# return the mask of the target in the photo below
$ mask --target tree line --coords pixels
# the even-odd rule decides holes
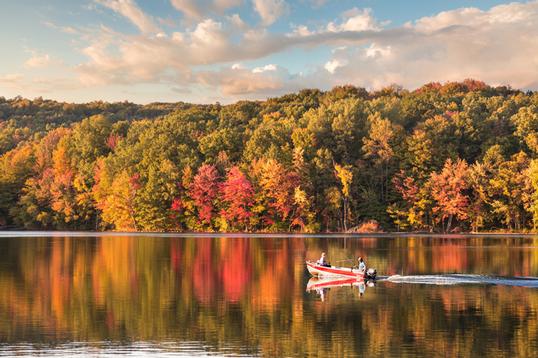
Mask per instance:
[[[395,86],[372,92],[352,86],[336,87],[329,91],[307,90],[264,101],[242,101],[228,105],[197,105],[184,103],[137,105],[128,102],[73,104],[37,99],[0,99],[0,223],[5,226],[46,229],[153,231],[298,231],[302,232],[372,230],[477,231],[492,230],[533,231],[538,224],[538,93],[490,86],[475,79],[461,82],[429,83],[412,92]]]

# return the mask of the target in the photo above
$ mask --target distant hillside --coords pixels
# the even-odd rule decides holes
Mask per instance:
[[[40,99],[0,98],[0,224],[32,228],[63,229],[190,231],[296,231],[359,230],[380,227],[384,229],[450,231],[454,230],[533,229],[538,218],[538,94],[491,86],[478,81],[467,80],[460,83],[430,83],[412,92],[394,86],[374,93],[351,86],[337,87],[330,91],[308,90],[259,102],[244,101],[229,105],[196,105],[183,103],[138,105],[127,102],[72,104]]]
[[[20,142],[26,140],[37,133],[41,134],[61,126],[68,126],[73,123],[81,121],[85,118],[95,115],[105,115],[110,121],[126,120],[151,119],[179,110],[185,110],[193,105],[182,103],[156,103],[145,105],[139,105],[127,102],[109,103],[100,101],[83,104],[77,104],[60,102],[38,98],[33,100],[18,97],[11,99],[0,98],[0,153],[4,153],[13,148]]]

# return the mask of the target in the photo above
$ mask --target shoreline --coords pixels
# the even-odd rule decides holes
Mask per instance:
[[[436,237],[457,238],[480,237],[538,237],[538,233],[504,233],[500,232],[460,233],[449,233],[405,232],[365,233],[345,233],[341,232],[325,233],[286,233],[282,232],[278,233],[251,233],[229,232],[225,233],[217,232],[135,232],[99,231],[48,231],[0,230],[0,238],[19,237],[61,237],[65,236],[78,237],[102,237],[106,236],[110,237],[131,236],[139,237],[150,236],[168,237],[172,238],[201,237],[205,238],[209,237],[218,237],[241,238],[245,237],[258,238],[362,238],[366,237],[373,238],[406,237]]]

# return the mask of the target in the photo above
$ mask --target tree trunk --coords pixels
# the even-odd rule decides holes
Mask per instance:
[[[450,231],[451,226],[453,217],[453,215],[450,215],[448,221],[446,229],[446,232],[449,233]]]
[[[344,198],[343,207],[343,224],[344,232],[347,232],[347,198]]]

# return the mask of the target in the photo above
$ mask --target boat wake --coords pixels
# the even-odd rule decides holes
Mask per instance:
[[[441,275],[411,275],[407,276],[399,275],[394,275],[378,279],[378,281],[387,281],[397,283],[401,283],[439,285],[481,284],[492,285],[513,286],[538,288],[538,277],[505,277],[481,275],[459,274],[443,274]]]

